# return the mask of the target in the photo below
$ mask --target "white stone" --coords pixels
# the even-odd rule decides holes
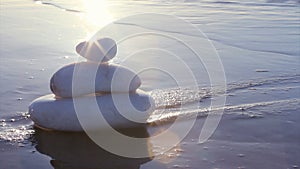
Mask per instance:
[[[95,62],[106,62],[113,58],[116,55],[117,51],[117,47],[116,43],[113,39],[107,38],[103,38],[96,41],[92,41],[88,42],[85,41],[80,43],[76,46],[76,49],[77,53],[86,58],[87,60]]]
[[[94,62],[80,62],[65,66],[56,72],[52,77],[50,81],[50,87],[53,93],[57,96],[65,98],[66,97],[73,97],[80,96],[93,93],[104,92],[132,92],[136,90],[141,84],[140,78],[133,72],[126,68],[119,65],[104,63],[99,64]]]
[[[154,112],[155,107],[153,99],[147,94],[139,90],[137,93],[109,94],[105,94],[98,96],[87,96],[75,98],[68,98],[58,99],[52,94],[38,98],[31,103],[29,107],[29,111],[30,117],[38,127],[52,130],[69,131],[83,131],[83,128],[88,130],[96,130],[107,129],[108,125],[99,119],[101,114],[102,114],[110,126],[118,128],[128,128],[137,127],[145,124],[151,112]],[[124,98],[125,95],[129,96],[132,104],[123,105],[120,103],[116,104],[112,96],[115,98]],[[135,116],[140,123],[128,120],[127,116]],[[121,109],[116,107],[116,105],[121,105],[122,105]],[[73,105],[77,103],[77,106]],[[131,107],[133,106],[135,110]],[[81,124],[83,124],[84,128]]]

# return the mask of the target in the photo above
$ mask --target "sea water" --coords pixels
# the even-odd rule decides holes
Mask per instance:
[[[40,96],[50,93],[49,80],[54,72],[64,65],[81,60],[75,51],[76,44],[87,39],[107,25],[112,23],[118,28],[118,32],[108,32],[116,36],[126,31],[156,32],[176,37],[180,37],[201,50],[201,58],[210,60],[210,53],[205,55],[207,45],[210,41],[209,49],[215,49],[223,67],[216,66],[225,76],[226,87],[222,92],[210,83],[209,73],[202,62],[195,62],[188,51],[181,46],[177,41],[146,35],[120,43],[117,56],[112,62],[123,64],[134,70],[140,70],[144,67],[159,65],[167,70],[167,74],[158,70],[152,70],[140,74],[143,81],[142,88],[150,93],[155,100],[157,109],[150,117],[148,121],[154,125],[163,125],[171,123],[178,117],[183,117],[188,120],[191,115],[197,115],[197,118],[205,118],[210,113],[217,113],[219,109],[224,109],[224,116],[229,116],[241,121],[246,119],[253,120],[281,115],[289,122],[295,124],[295,119],[299,119],[300,92],[299,88],[300,76],[300,2],[296,0],[257,0],[253,1],[179,0],[123,1],[61,1],[57,0],[41,1],[29,1],[15,0],[11,1],[1,1],[0,21],[1,51],[1,76],[0,138],[1,144],[30,144],[30,135],[34,134],[33,125],[27,114],[27,107],[32,100]],[[162,23],[155,22],[155,14],[172,16],[189,24],[187,27],[178,24],[177,20],[170,20],[167,27]],[[128,20],[122,18],[150,12],[153,16],[153,23],[144,21]],[[210,109],[211,100],[225,96],[227,100],[224,105]],[[178,59],[174,59],[172,53],[176,54],[192,71],[194,79],[187,75],[183,68],[182,62],[177,63]],[[295,142],[300,139],[297,129],[291,131]],[[155,46],[161,50],[138,51]],[[197,28],[199,32],[193,30],[190,26]],[[171,75],[176,75],[176,79],[172,79]],[[195,79],[197,85],[191,85]],[[182,82],[179,87],[177,81]],[[132,57],[126,60],[127,55]],[[296,123],[295,127],[300,128]]]

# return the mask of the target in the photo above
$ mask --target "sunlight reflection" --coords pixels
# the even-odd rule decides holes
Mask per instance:
[[[97,26],[101,26],[101,27],[113,21],[113,17],[111,13],[108,8],[109,8],[109,6],[107,0],[83,0],[83,5],[84,3],[86,13],[86,17],[87,21]]]
[[[166,164],[170,163],[180,156],[183,151],[180,146],[180,144],[172,145],[174,146],[170,147],[170,142],[179,142],[179,138],[177,134],[176,133],[169,130],[161,129],[160,129],[153,134],[153,135],[157,135],[162,133],[160,132],[166,132],[165,135],[165,137],[157,137],[154,139],[153,140],[154,136],[150,141],[152,146],[152,150],[153,154],[158,155],[153,159],[161,163]]]

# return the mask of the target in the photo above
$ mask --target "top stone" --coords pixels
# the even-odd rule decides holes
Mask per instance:
[[[100,62],[100,63],[109,61],[110,60],[116,55],[117,51],[117,47],[116,43],[113,39],[109,38],[101,38],[96,41],[86,42],[86,41],[79,43],[76,47],[76,52],[88,60],[94,62]]]

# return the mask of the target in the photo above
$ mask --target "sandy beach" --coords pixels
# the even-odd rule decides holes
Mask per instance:
[[[251,168],[274,169],[293,169],[300,168],[300,135],[299,131],[300,111],[300,45],[299,2],[295,0],[287,1],[283,0],[275,1],[262,0],[250,1],[215,1],[211,0],[201,1],[196,0],[182,1],[155,0],[147,1],[60,1],[56,0],[44,1],[5,0],[0,2],[0,45],[1,64],[0,69],[1,102],[0,111],[0,168],[27,169],[67,168],[72,169],[95,168],[162,169],[169,168],[206,169]],[[149,117],[147,126],[130,129],[118,129],[119,132],[130,137],[147,139],[131,151],[145,152],[150,157],[132,158],[118,156],[100,147],[84,132],[71,132],[49,131],[36,128],[28,113],[28,106],[35,98],[52,93],[49,86],[51,76],[62,66],[85,60],[75,52],[75,47],[79,42],[90,39],[93,35],[100,37],[110,37],[118,41],[118,54],[110,63],[121,64],[140,74],[142,82],[141,89],[149,93],[155,101],[156,109]],[[204,143],[199,143],[199,138],[206,121],[211,118],[221,120],[214,124],[217,128]],[[167,131],[168,137],[158,143],[155,136]],[[111,137],[109,132],[98,131],[99,136]],[[227,99],[224,104],[212,105],[223,99]],[[188,125],[191,129],[183,135],[182,131]],[[148,71],[148,67],[158,67]],[[226,88],[220,87],[223,81]],[[173,146],[174,140],[180,142]],[[140,15],[145,13],[152,15]]]

